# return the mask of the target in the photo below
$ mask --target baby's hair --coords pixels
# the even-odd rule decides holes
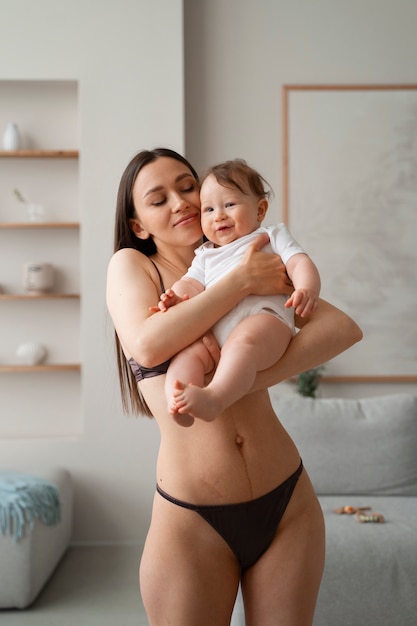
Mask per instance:
[[[219,184],[228,187],[232,186],[237,188],[240,192],[246,194],[252,193],[258,198],[266,198],[269,200],[273,195],[273,191],[270,185],[256,170],[249,166],[245,160],[238,158],[237,159],[229,160],[213,166],[206,170],[203,177],[203,180],[212,174],[216,179]]]

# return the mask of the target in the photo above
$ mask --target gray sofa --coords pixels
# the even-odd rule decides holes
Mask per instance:
[[[282,422],[296,443],[319,498],[324,513],[326,529],[326,563],[313,626],[417,626],[417,397],[410,394],[400,394],[361,399],[318,399],[304,398],[298,395],[282,395],[278,386],[269,390],[273,405]],[[335,507],[354,506],[370,506],[385,517],[385,523],[360,523],[351,515],[339,515],[334,512]],[[233,626],[245,625],[242,600],[239,593],[232,621]]]

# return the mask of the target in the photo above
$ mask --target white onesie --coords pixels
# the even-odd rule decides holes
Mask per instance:
[[[248,246],[262,233],[267,233],[271,242],[264,247],[263,251],[279,254],[285,265],[291,256],[305,252],[294,239],[283,223],[274,226],[262,227],[251,233],[223,246],[215,247],[213,243],[208,242],[196,249],[194,259],[185,276],[195,279],[208,288],[214,284],[240,263]],[[294,335],[294,313],[292,308],[285,308],[284,305],[289,296],[284,295],[258,296],[250,295],[245,298],[218,322],[212,329],[221,348],[231,331],[241,320],[251,315],[259,313],[268,313],[274,315],[286,323]]]

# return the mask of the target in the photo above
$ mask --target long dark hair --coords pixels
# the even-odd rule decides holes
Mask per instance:
[[[114,252],[126,248],[133,248],[149,257],[157,252],[153,238],[143,239],[136,237],[130,227],[130,219],[135,218],[135,209],[133,201],[133,187],[136,179],[142,168],[162,157],[172,158],[184,164],[191,172],[194,178],[198,181],[198,175],[190,163],[181,155],[173,150],[166,148],[156,148],[152,150],[142,150],[132,158],[122,175],[119,186],[117,197],[114,237]],[[115,332],[116,355],[123,410],[127,413],[140,414],[153,417],[139,389],[134,375],[124,355],[117,333]]]

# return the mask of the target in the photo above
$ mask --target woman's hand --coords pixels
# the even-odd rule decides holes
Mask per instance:
[[[265,233],[258,236],[254,242],[249,246],[240,265],[245,268],[245,275],[248,282],[248,289],[250,294],[260,296],[281,294],[286,295],[290,295],[294,289],[293,285],[287,274],[285,266],[279,255],[263,252],[262,248],[269,243],[269,236]]]
[[[208,351],[213,362],[213,368],[211,372],[206,375],[205,381],[205,385],[209,384],[213,376],[219,362],[220,361],[221,351],[219,346],[212,331],[208,331],[202,339],[204,345],[207,350]]]

